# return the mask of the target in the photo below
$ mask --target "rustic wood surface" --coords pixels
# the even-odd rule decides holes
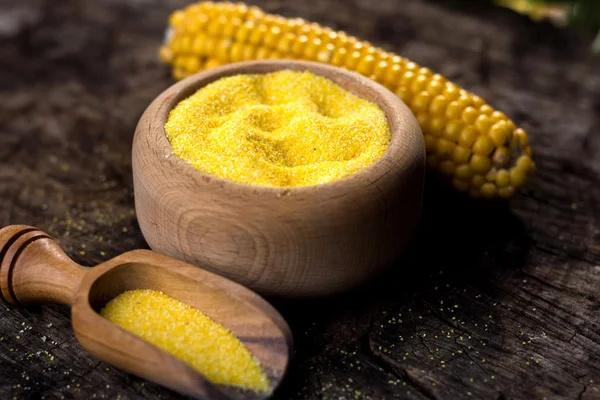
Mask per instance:
[[[292,325],[296,351],[289,377],[278,399],[360,398],[453,399],[600,399],[600,59],[589,53],[589,40],[543,24],[537,25],[511,11],[472,1],[397,0],[251,1],[272,12],[311,19],[354,34],[395,51],[437,71],[482,96],[528,130],[538,169],[530,186],[508,205],[471,202],[428,182],[424,214],[417,242],[407,258],[407,266],[350,295],[312,302],[272,302]],[[169,13],[185,1],[120,0],[1,0],[0,5],[0,226],[17,223],[33,225],[55,236],[67,253],[82,265],[94,265],[128,250],[147,247],[134,218],[130,156],[132,137],[139,116],[152,99],[172,83],[169,71],[158,62],[156,52]],[[25,310],[0,307],[0,399],[108,398],[113,399],[177,399],[174,393],[116,370],[88,356],[73,338],[67,307],[47,306]]]

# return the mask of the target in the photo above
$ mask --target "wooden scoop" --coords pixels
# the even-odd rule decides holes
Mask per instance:
[[[71,260],[49,235],[31,226],[15,225],[0,229],[0,299],[12,305],[58,303],[71,306],[72,325],[77,339],[81,346],[93,356],[120,369],[194,398],[214,399],[229,398],[267,398],[279,384],[285,373],[292,344],[292,334],[287,324],[279,313],[261,297],[242,286],[220,276],[152,251],[136,250],[122,254],[93,268],[82,267]],[[98,311],[109,301],[126,290],[149,289],[158,290],[205,313],[214,320],[230,329],[259,361],[270,381],[270,392],[261,395],[213,384],[185,363],[103,318]]]

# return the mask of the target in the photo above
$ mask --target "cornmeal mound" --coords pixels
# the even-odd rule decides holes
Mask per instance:
[[[185,362],[213,383],[235,386],[256,391],[268,391],[269,385],[268,379],[258,363],[246,347],[225,327],[215,322],[203,313],[161,292],[152,290],[131,290],[123,293],[111,300],[101,311],[102,316],[113,323],[134,334]]]
[[[307,186],[324,183],[345,177],[367,167],[381,157],[388,147],[391,137],[385,114],[377,105],[354,95],[328,79],[306,71],[284,70],[266,74],[239,75],[222,78],[202,88],[181,102],[170,112],[165,130],[175,154],[199,170],[224,179],[246,184],[277,187]]]

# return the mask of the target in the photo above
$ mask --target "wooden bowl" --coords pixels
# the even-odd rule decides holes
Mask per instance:
[[[289,60],[268,60],[229,64],[193,75],[169,87],[150,104],[139,121],[134,138],[132,157],[136,212],[140,227],[147,242],[153,250],[222,275],[267,296],[312,297],[335,294],[355,288],[376,276],[395,261],[411,241],[421,214],[425,164],[424,140],[417,120],[408,108],[396,95],[377,83],[357,73],[324,64]],[[385,113],[391,128],[392,139],[389,147],[382,157],[366,169],[337,181],[307,187],[277,188],[247,185],[221,179],[198,170],[174,155],[164,129],[168,114],[179,102],[204,86],[220,78],[238,74],[267,73],[283,69],[307,70],[330,79],[356,95],[378,104]]]

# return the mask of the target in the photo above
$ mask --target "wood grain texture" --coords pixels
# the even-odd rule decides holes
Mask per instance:
[[[205,265],[210,269],[263,294],[290,297],[323,296],[347,291],[373,279],[392,264],[411,242],[421,215],[425,162],[425,150],[423,136],[415,117],[400,99],[384,87],[356,73],[318,63],[283,60],[238,63],[209,70],[188,78],[168,88],[151,103],[140,119],[133,142],[132,163],[137,217],[143,234],[152,249],[193,264]],[[389,147],[379,160],[363,170],[337,181],[307,187],[275,188],[247,185],[224,180],[198,170],[175,155],[164,130],[169,113],[178,103],[201,88],[223,77],[240,74],[264,74],[284,69],[306,70],[327,78],[352,93],[378,105],[386,115],[392,137]]]
[[[244,287],[196,267],[148,250],[141,250],[126,252],[93,268],[85,268],[71,261],[50,236],[30,226],[14,225],[0,229],[0,283],[4,300],[14,305],[58,303],[71,306],[71,317],[74,333],[80,345],[95,358],[134,375],[157,383],[185,395],[200,399],[267,398],[278,386],[286,371],[293,338],[288,326],[279,314],[264,300]],[[233,332],[259,361],[269,380],[269,393],[258,395],[212,384],[185,363],[103,318],[99,313],[106,303],[126,290],[149,289],[156,290],[198,309]]]
[[[472,0],[382,0],[274,1],[258,0],[249,2],[290,17],[299,16],[345,30],[417,61],[471,89],[521,124],[529,133],[538,168],[530,186],[507,205],[468,201],[441,189],[427,176],[423,218],[416,240],[399,273],[389,273],[368,288],[328,300],[273,303],[290,324],[295,338],[295,356],[285,385],[275,399],[357,398],[362,399],[598,399],[600,377],[599,310],[600,264],[600,59],[589,52],[590,39],[530,21],[512,12]],[[16,223],[32,224],[52,235],[75,261],[83,265],[96,265],[129,250],[146,247],[134,211],[131,166],[132,135],[143,111],[173,81],[155,56],[169,12],[188,2],[149,0],[145,2],[20,0],[17,13],[10,12],[17,2],[0,2],[0,15],[10,15],[13,28],[0,31],[0,226]],[[68,307],[0,308],[0,398],[35,399],[181,399],[185,397],[97,361],[83,350],[73,335]]]

